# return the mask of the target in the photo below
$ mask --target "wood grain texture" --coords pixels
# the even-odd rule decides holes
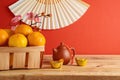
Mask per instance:
[[[4,80],[8,80],[7,79],[9,78],[9,80],[67,80],[65,79],[74,80],[120,80],[120,55],[80,55],[75,57],[79,57],[88,59],[88,63],[87,65],[83,67],[77,66],[75,60],[73,65],[63,65],[62,69],[52,69],[49,63],[50,60],[52,60],[51,56],[44,56],[44,59],[42,69],[37,69],[21,70],[17,70],[1,71],[0,74],[0,80],[3,80],[2,78],[5,77]],[[15,77],[16,78],[11,78],[11,77]]]

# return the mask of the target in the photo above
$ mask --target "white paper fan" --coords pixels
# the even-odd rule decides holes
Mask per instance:
[[[41,22],[43,22],[35,25],[41,29],[48,29],[46,30],[57,29],[62,28],[71,24],[80,18],[87,10],[89,6],[89,5],[81,0],[20,0],[14,4],[10,6],[9,5],[9,9],[13,12],[14,15],[21,15],[23,19],[23,23],[24,22],[27,24],[31,24],[31,21],[27,20],[25,15],[30,12],[32,12],[36,14],[41,14],[39,13],[45,12],[45,14],[52,14],[52,17],[47,18],[41,17]]]

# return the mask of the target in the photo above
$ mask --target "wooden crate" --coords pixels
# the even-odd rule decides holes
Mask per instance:
[[[22,68],[29,68],[27,69],[36,68],[40,68],[42,66],[42,62],[44,51],[44,46],[39,46],[35,47],[27,47],[23,48],[13,47],[0,47],[0,70],[5,70]]]

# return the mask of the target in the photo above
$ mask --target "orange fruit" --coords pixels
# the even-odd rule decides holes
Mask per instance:
[[[32,32],[34,33],[30,33],[28,36],[28,42],[30,46],[44,46],[46,42],[46,40],[43,34],[39,32]]]
[[[14,33],[15,32],[10,29],[3,29],[8,33],[9,37],[14,34]]]
[[[27,45],[27,38],[22,34],[17,33],[17,34],[12,35],[9,39],[8,44],[10,47],[26,47]]]
[[[26,36],[34,31],[32,29],[29,25],[23,24],[21,24],[17,26],[15,30],[15,33],[20,33],[25,35]]]
[[[9,37],[8,33],[6,31],[2,29],[0,29],[0,46],[6,45]]]

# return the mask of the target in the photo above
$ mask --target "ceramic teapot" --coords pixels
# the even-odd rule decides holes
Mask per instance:
[[[62,42],[61,42],[59,46],[58,47],[53,49],[53,57],[52,55],[54,61],[55,60],[63,59],[64,61],[63,65],[64,64],[65,65],[69,63],[71,60],[71,64],[73,64],[73,60],[75,55],[75,51],[74,48],[71,48],[67,46],[67,45]]]

